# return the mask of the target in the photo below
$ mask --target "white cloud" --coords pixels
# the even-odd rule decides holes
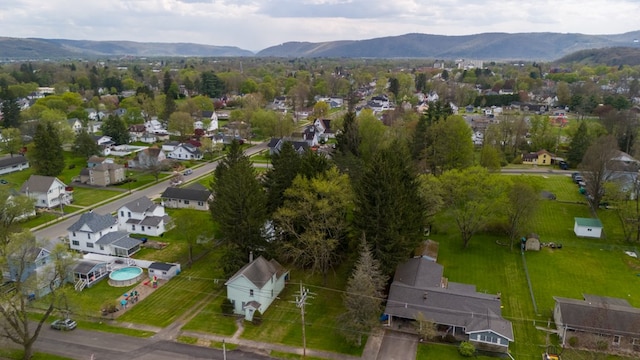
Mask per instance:
[[[640,12],[640,3],[636,0],[568,0],[564,1],[466,0],[441,0],[436,2],[424,0],[164,0],[122,0],[100,1],[72,0],[0,0],[0,18],[3,30],[0,36],[168,42],[188,42],[218,45],[236,46],[254,51],[289,41],[322,41],[363,39],[412,33],[461,35],[489,32],[566,32],[592,34],[610,34],[640,30],[636,17]]]

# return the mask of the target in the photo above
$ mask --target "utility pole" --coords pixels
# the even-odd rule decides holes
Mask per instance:
[[[309,295],[309,289],[303,287],[302,283],[300,281],[300,286],[299,295],[296,295],[296,299],[295,302],[297,307],[301,309],[302,334],[303,340],[303,354],[302,359],[306,358],[306,342],[305,319],[305,307],[307,304],[306,302],[307,298],[311,298]]]

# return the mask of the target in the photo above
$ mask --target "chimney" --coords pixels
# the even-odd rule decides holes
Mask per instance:
[[[253,253],[254,252],[250,251],[249,256],[249,263],[252,263],[254,259],[253,258]]]

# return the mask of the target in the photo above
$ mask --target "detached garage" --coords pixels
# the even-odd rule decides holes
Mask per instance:
[[[153,279],[154,275],[157,279],[161,279],[168,280],[180,273],[180,265],[178,264],[157,262],[154,262],[150,264],[148,269],[149,277]]]
[[[603,225],[599,219],[591,218],[575,218],[574,229],[576,236],[580,237],[597,238],[601,237]]]

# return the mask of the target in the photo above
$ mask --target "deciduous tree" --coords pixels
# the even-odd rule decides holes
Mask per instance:
[[[7,128],[2,130],[2,142],[0,142],[0,147],[3,152],[9,153],[12,158],[14,154],[20,153],[23,147],[22,135],[20,130],[17,128]]]
[[[610,180],[614,172],[619,152],[616,139],[611,134],[597,138],[591,146],[587,149],[579,166],[582,175],[586,183],[586,188],[589,201],[593,209],[597,209],[604,195],[605,183]]]
[[[522,181],[517,181],[511,185],[508,191],[508,200],[506,208],[507,231],[510,241],[510,248],[513,250],[514,243],[531,222],[539,201],[539,192],[532,184]]]
[[[85,131],[80,131],[75,137],[73,148],[75,154],[83,157],[88,159],[90,157],[94,155],[100,155],[101,151],[100,146],[96,142],[93,137]]]
[[[169,131],[179,133],[181,138],[185,139],[194,132],[194,121],[191,115],[186,112],[178,111],[171,114],[169,118],[168,129]]]

